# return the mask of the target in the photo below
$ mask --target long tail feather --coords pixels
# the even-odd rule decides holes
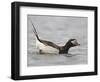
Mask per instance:
[[[36,38],[40,41],[38,34],[33,23],[32,22],[31,18],[30,20],[33,27],[33,31],[36,36]]]

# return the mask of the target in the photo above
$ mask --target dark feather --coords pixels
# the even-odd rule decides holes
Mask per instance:
[[[61,47],[52,42],[44,40],[40,40],[40,42],[47,46],[50,46],[57,49],[61,49],[59,48]]]

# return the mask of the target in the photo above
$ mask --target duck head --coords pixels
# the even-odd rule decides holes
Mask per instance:
[[[72,47],[79,46],[80,45],[77,41],[76,39],[72,39],[68,40],[68,41],[62,48],[59,53],[68,53],[68,50]]]
[[[73,47],[81,45],[76,41],[78,40],[75,39],[70,39],[65,45],[65,47]]]

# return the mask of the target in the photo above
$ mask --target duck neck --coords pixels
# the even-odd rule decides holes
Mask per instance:
[[[62,54],[66,53],[66,55],[71,47],[69,46],[71,45],[66,45],[64,46],[63,46],[59,53]]]
[[[69,49],[71,48],[70,45],[65,45],[63,48],[65,52],[66,50],[68,54]]]

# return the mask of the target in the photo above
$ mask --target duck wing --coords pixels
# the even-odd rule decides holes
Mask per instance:
[[[54,43],[50,41],[42,40],[40,40],[40,42],[47,46],[50,46],[57,49],[60,49],[60,46],[59,46]]]

